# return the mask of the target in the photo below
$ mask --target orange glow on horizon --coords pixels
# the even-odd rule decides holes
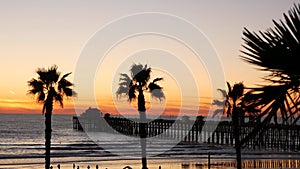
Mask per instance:
[[[181,108],[182,115],[190,115],[189,112],[194,111],[198,111],[197,115],[207,116],[210,106],[211,98],[200,98],[201,101],[197,110],[192,107],[180,107],[180,100],[166,100],[161,103],[158,101],[153,101],[154,107],[148,103],[147,110],[147,116],[177,116]],[[29,98],[26,100],[0,99],[0,114],[42,114],[43,103],[37,103],[33,98]],[[114,115],[138,115],[137,107],[137,103],[138,102],[134,101],[130,104],[124,97],[122,100],[122,104],[127,105],[127,107],[132,107],[129,109],[124,108],[122,113],[117,109],[117,105],[115,105],[111,97],[104,99],[103,98],[99,100],[97,108],[101,110],[103,114],[108,113]],[[87,100],[84,105],[77,106],[77,109],[75,111],[74,102],[70,99],[65,99],[64,105],[63,109],[58,103],[54,103],[53,114],[72,114],[70,115],[80,114],[90,107],[93,107],[93,105],[89,105]],[[156,105],[161,105],[160,107],[154,106]]]
[[[23,106],[19,107],[9,106],[0,106],[0,114],[42,114],[42,104],[37,104],[36,106],[28,107]],[[64,106],[64,109],[59,106],[55,106],[53,110],[53,114],[70,114],[75,115],[76,113],[79,114],[83,113],[89,106],[82,106],[81,111],[79,112],[75,112],[74,107],[70,106]],[[114,115],[120,115],[120,112],[114,107],[116,106],[108,106],[105,105],[97,107],[101,110],[102,114],[108,113]],[[177,116],[180,109],[181,108],[175,107],[165,107],[167,108],[163,110],[162,116]],[[209,107],[205,106],[200,106],[198,111],[198,115],[207,116]],[[139,111],[135,110],[133,111],[129,110],[131,111],[124,112],[121,114],[133,115],[137,115]],[[147,115],[158,115],[156,114],[152,114],[151,111],[147,111]],[[186,115],[188,115],[187,112]]]
[[[2,99],[1,99],[0,100],[0,114],[42,114],[43,103],[38,103],[34,100],[29,99],[25,100]],[[54,107],[53,114],[73,114],[75,113],[73,103],[69,102],[71,101],[65,101],[63,109],[58,103],[54,103]]]
[[[193,107],[181,107],[181,106],[178,100],[168,100],[165,106],[161,109],[155,107],[151,109],[153,107],[147,106],[146,105],[147,111],[146,109],[147,115],[148,116],[177,116],[181,110],[182,115],[190,115],[189,112],[194,111],[198,111],[197,115],[206,116],[207,116],[210,108],[211,100],[210,98],[202,98],[202,100],[199,105],[198,110],[194,110]],[[122,113],[118,108],[118,106],[113,103],[113,101],[108,99],[104,100],[98,100],[98,107],[104,114],[107,113],[114,115],[123,115],[121,114],[130,115],[138,115],[137,105],[137,101],[132,101],[134,102],[129,103],[125,97],[121,101],[123,105],[127,105],[127,108],[121,109]],[[157,104],[165,104],[163,103],[154,103]]]

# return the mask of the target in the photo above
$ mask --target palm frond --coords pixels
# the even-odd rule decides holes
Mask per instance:
[[[71,87],[73,86],[73,83],[72,83],[66,79],[71,73],[67,73],[63,75],[61,79],[59,79],[60,75],[60,72],[58,72],[58,68],[55,64],[47,69],[43,68],[38,68],[36,72],[38,75],[38,79],[34,79],[34,78],[29,81],[28,80],[28,85],[30,88],[28,92],[30,94],[32,94],[36,96],[38,102],[42,102],[44,103],[42,111],[44,113],[47,111],[52,111],[53,101],[59,102],[59,103],[63,108],[63,96],[75,96],[76,94]]]
[[[294,5],[294,8],[289,11],[288,15],[284,14],[284,21],[280,20],[279,22],[273,20],[274,25],[274,29],[264,32],[260,32],[260,35],[250,31],[245,28],[243,33],[244,37],[243,39],[246,45],[243,45],[244,49],[242,52],[244,55],[240,57],[247,62],[257,66],[261,68],[261,70],[282,73],[288,75],[300,75],[300,71],[298,67],[298,62],[297,62],[299,54],[300,42],[300,5]]]
[[[76,95],[76,91],[75,93],[72,88],[65,87],[64,89],[63,87],[63,93],[68,97],[75,96]]]
[[[121,73],[120,75],[119,82],[119,86],[116,92],[117,98],[121,96],[127,96],[129,101],[134,101],[137,97],[137,92],[140,93],[144,93],[142,92],[149,89],[151,93],[152,97],[158,98],[160,101],[166,98],[163,92],[162,87],[161,87],[155,83],[164,79],[162,78],[158,78],[154,79],[151,83],[149,83],[151,71],[151,68],[146,65],[138,64],[134,64],[131,66],[130,73],[131,77],[125,73]]]
[[[43,102],[45,100],[45,96],[44,85],[42,81],[38,80],[37,80],[33,78],[29,82],[28,80],[28,85],[30,88],[30,90],[28,90],[28,94],[34,95],[38,96],[36,98],[37,102]]]
[[[119,85],[118,90],[117,88],[116,94],[117,98],[121,97],[122,96],[127,96],[129,101],[131,101],[135,99],[135,95],[134,93],[136,88],[134,87],[136,87],[132,80],[129,76],[130,75],[124,74],[126,73],[121,73],[120,76],[119,81],[120,81],[118,85]]]
[[[238,83],[235,83],[233,87],[232,88],[229,82],[227,82],[228,91],[226,94],[226,91],[222,89],[217,89],[222,95],[222,99],[216,100],[218,99],[213,100],[213,102],[212,104],[222,108],[223,112],[222,110],[222,113],[227,115],[227,117],[228,117],[232,116],[234,112],[239,112],[240,114],[240,111],[236,111],[233,107],[237,108],[237,106],[240,107],[242,107],[241,101],[242,103],[242,97],[244,94],[244,86],[242,82]],[[221,111],[216,111],[220,113]],[[238,104],[237,101],[237,100],[239,100]]]
[[[217,89],[217,91],[218,91],[222,94],[222,98],[226,99],[227,95],[226,90],[222,89]]]
[[[57,102],[59,102],[60,106],[63,107],[63,95],[60,93],[56,92],[54,95],[54,100]]]
[[[68,72],[70,73],[67,73],[60,78],[63,79],[64,79],[69,76],[72,72]]]
[[[48,86],[52,85],[52,84],[57,82],[60,76],[60,72],[56,71],[58,70],[58,67],[55,65],[51,66],[51,67],[47,69],[43,68],[39,68],[37,71],[38,76],[39,74],[39,79],[45,84]]]
[[[230,83],[228,82],[226,82],[228,91],[228,94],[227,94],[230,98],[232,94],[232,89]]]
[[[157,98],[161,101],[166,98],[165,97],[165,96],[161,86],[160,86],[155,83],[164,79],[162,78],[156,78],[150,83],[149,83],[148,87],[151,93],[152,97]]]
[[[137,87],[138,86],[134,85],[130,87],[128,91],[128,99],[130,102],[135,100],[136,98],[136,93]]]
[[[227,101],[223,100],[220,100],[214,99],[212,103],[212,105],[219,106],[225,107],[223,106],[225,106],[225,102]]]
[[[160,100],[161,101],[163,101],[165,99],[165,95],[163,91],[161,90],[163,89],[156,89],[151,91],[151,96]]]
[[[120,76],[121,76],[119,80],[120,81],[122,81],[130,83],[132,80],[127,74],[123,73],[121,73]]]
[[[133,64],[130,71],[131,71],[131,73],[132,79],[138,83],[140,84],[138,85],[144,86],[146,85],[150,78],[151,68],[146,65],[144,66],[140,64],[136,65],[138,64]]]
[[[33,80],[32,78],[29,82],[28,80],[28,85],[31,89],[30,91],[29,89],[29,94],[31,94],[35,95],[36,93],[43,92],[44,90],[44,85],[42,81],[37,80],[33,78]]]
[[[244,92],[244,88],[245,88],[242,82],[238,83],[234,84],[234,85],[231,91],[231,97],[233,98],[234,102],[239,98],[243,96]]]
[[[40,92],[38,95],[37,101],[40,102],[40,101],[44,101],[46,96],[44,92]]]
[[[286,97],[286,90],[284,85],[275,85],[273,86],[266,86],[259,88],[254,88],[247,93],[243,98],[243,102],[248,112],[249,111],[257,110],[260,109],[264,109],[262,110],[264,111],[259,114],[258,118],[261,118],[267,115],[268,117],[271,113],[273,115],[270,119],[270,120],[273,118],[275,120],[281,115],[282,119],[288,116],[289,109],[286,105],[285,103]],[[265,121],[269,123],[271,121],[267,121]],[[277,113],[278,112],[280,112],[280,114]],[[273,113],[271,112],[277,112]]]
[[[154,83],[155,83],[155,82],[163,80],[163,78],[156,78],[151,82]]]
[[[300,71],[298,62],[300,54],[300,3],[289,10],[288,14],[283,14],[284,19],[277,21],[273,20],[274,28],[271,28],[264,32],[260,31],[259,34],[252,32],[245,28],[243,32],[243,38],[244,42],[241,59],[255,66],[261,70],[270,73],[263,79],[273,84],[266,86],[261,86],[254,88],[247,92],[243,98],[243,108],[248,111],[252,112],[258,116],[256,117],[264,120],[259,124],[251,131],[249,135],[242,139],[241,144],[246,143],[249,139],[254,138],[257,134],[261,135],[267,128],[266,126],[273,120],[276,125],[278,123],[290,123],[291,120],[293,124],[300,119],[299,110],[299,106],[300,102],[299,97],[300,75]],[[282,122],[278,119],[283,118]]]
[[[134,79],[135,76],[141,72],[142,72],[143,68],[143,65],[141,64],[133,64],[131,67],[130,71],[131,73],[131,77]]]
[[[74,84],[69,81],[65,79],[61,79],[58,83],[58,90],[60,93],[63,89],[63,92],[65,88],[70,88],[68,87],[74,86],[72,85]]]
[[[118,90],[116,91],[116,95],[119,96],[123,94],[127,95],[129,90],[128,88],[123,86],[119,86]]]

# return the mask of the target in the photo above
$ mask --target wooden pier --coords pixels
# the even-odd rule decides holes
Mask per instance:
[[[242,168],[268,168],[273,169],[292,168],[300,168],[300,160],[243,160],[242,163]],[[216,161],[210,163],[210,168],[236,168],[236,161]],[[205,168],[203,169],[208,168],[208,163],[197,163],[193,164],[183,164],[182,168]]]
[[[156,137],[160,139],[169,139],[197,143],[203,142],[208,143],[224,145],[234,145],[234,137],[233,128],[231,122],[225,121],[218,123],[216,129],[211,133],[209,129],[214,127],[215,123],[206,123],[203,121],[196,121],[196,123],[180,121],[158,119],[158,120],[149,121],[146,126],[147,137]],[[246,148],[253,149],[259,149],[283,151],[300,151],[300,125],[292,126],[284,125],[280,126],[272,125],[268,125],[266,129],[262,135],[258,135],[246,143]],[[74,116],[73,119],[73,128],[77,130],[108,132],[118,132],[130,136],[139,136],[139,122],[123,118],[110,117],[106,118],[101,117],[97,119],[93,118],[91,119],[78,117]],[[242,138],[249,134],[257,124],[253,123],[246,123],[241,125],[241,136]],[[205,124],[207,130],[202,130]]]

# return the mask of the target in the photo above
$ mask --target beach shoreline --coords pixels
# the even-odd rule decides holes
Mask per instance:
[[[72,169],[75,163],[75,168],[86,169],[89,165],[91,169],[95,169],[97,164],[101,169],[121,169],[127,166],[131,167],[134,169],[141,168],[141,160],[136,158],[134,159],[108,159],[106,160],[102,158],[101,160],[94,158],[82,160],[78,158],[69,161],[59,162],[54,158],[52,163],[53,169],[56,169],[59,163],[61,169]],[[206,169],[208,165],[208,158],[186,157],[177,158],[171,157],[173,158],[148,158],[148,169],[158,169],[159,167],[163,169]],[[258,168],[265,167],[263,168],[271,167],[275,168],[281,166],[288,168],[298,168],[300,165],[300,157],[289,158],[289,156],[285,156],[287,158],[283,158],[284,156],[279,156],[276,158],[266,158],[269,156],[265,156],[265,158],[261,158],[257,156],[254,158],[244,158],[243,163],[246,167],[253,166],[255,162]],[[234,168],[235,162],[235,158],[217,158],[212,155],[211,162],[211,168],[225,169],[229,169]],[[44,164],[38,163],[40,164],[9,164],[0,166],[1,169],[39,169],[44,168]],[[262,153],[260,156],[264,156]]]

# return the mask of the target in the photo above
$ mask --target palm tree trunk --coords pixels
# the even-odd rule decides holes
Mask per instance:
[[[140,123],[139,127],[140,133],[140,141],[141,145],[142,159],[142,169],[147,169],[147,165],[146,150],[146,139],[147,135],[146,128],[146,115],[145,100],[142,89],[139,90],[138,99],[138,109],[140,116]]]
[[[235,105],[233,108],[232,120],[234,132],[235,142],[236,158],[237,165],[237,169],[242,169],[241,151],[240,136],[240,124],[239,113],[241,112],[237,111],[237,109]]]
[[[142,169],[147,169],[147,165],[146,150],[146,139],[147,135],[146,130],[146,117],[145,112],[139,112],[140,114],[140,121],[141,119],[140,128],[140,141],[141,145],[142,159]]]
[[[240,143],[239,143],[235,145],[236,153],[237,168],[238,169],[242,169],[242,165],[241,154],[241,148]],[[237,141],[236,137],[235,140],[236,141]]]
[[[50,167],[50,163],[51,163],[50,159],[51,143],[51,134],[52,130],[51,125],[53,105],[53,98],[50,93],[46,99],[45,106],[46,110],[45,117],[45,169],[49,169]]]

